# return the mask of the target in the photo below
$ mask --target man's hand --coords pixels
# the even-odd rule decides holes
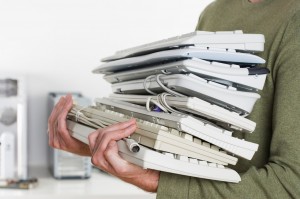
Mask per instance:
[[[91,155],[90,151],[89,146],[73,138],[72,138],[67,129],[66,121],[67,115],[71,108],[72,108],[73,103],[72,96],[70,95],[65,96],[67,97],[61,97],[59,101],[54,108],[48,120],[48,126],[49,146],[52,146],[51,147],[63,150],[80,155],[86,156],[90,156]]]
[[[159,176],[160,172],[148,169],[144,169],[140,167],[130,163],[121,158],[118,152],[118,147],[116,141],[127,137],[133,133],[136,129],[136,123],[134,119],[132,119],[126,122],[116,124],[96,131],[90,134],[89,137],[90,149],[92,153],[92,163],[96,166],[105,171],[121,179],[126,182],[130,183],[139,187],[146,191],[153,192],[157,191]]]

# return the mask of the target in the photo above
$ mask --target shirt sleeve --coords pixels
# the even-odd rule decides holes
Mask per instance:
[[[241,182],[237,184],[202,179],[161,172],[157,197],[159,199],[170,198],[174,199],[191,198],[228,198],[232,199],[237,198],[278,198],[282,199],[287,198],[300,198],[300,13],[296,13],[282,31],[284,32],[278,50],[272,74],[272,78],[274,82],[272,125],[272,136],[270,148],[270,156],[267,164],[260,168],[253,166],[244,173],[240,173],[241,177]]]

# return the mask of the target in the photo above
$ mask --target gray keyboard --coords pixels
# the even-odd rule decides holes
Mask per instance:
[[[198,98],[194,97],[183,97],[167,96],[166,101],[168,105],[179,110],[194,114],[214,121],[219,124],[223,127],[244,132],[251,133],[255,130],[256,124],[252,121],[242,116],[235,112],[230,111],[221,107],[207,102]],[[115,100],[123,101],[135,104],[146,106],[147,102],[150,98],[159,104],[158,96],[148,95],[140,95],[118,94],[112,94],[108,97]]]
[[[249,114],[252,110],[255,103],[260,97],[259,93],[236,91],[238,90],[234,87],[223,85],[212,81],[208,81],[192,74],[185,75],[181,74],[176,74],[172,75],[164,75],[159,78],[163,85],[170,89],[187,96],[192,96],[209,102],[223,107],[229,110],[234,111],[242,115]],[[148,93],[145,88],[146,87],[150,90],[156,93],[161,93],[165,91],[158,83],[155,77],[152,77],[147,80],[143,79],[135,80],[112,84],[112,89],[114,93],[123,94],[140,94],[144,95]]]
[[[153,75],[162,74],[187,74],[192,73],[202,78],[229,86],[235,87],[239,90],[252,91],[260,90],[263,88],[267,74],[270,71],[266,68],[261,67],[247,68],[242,68],[238,65],[232,64],[228,64],[216,62],[211,62],[195,58],[190,59],[182,60],[169,63],[152,65],[149,67],[143,67],[138,69],[130,70],[123,71],[105,75],[103,78],[110,83],[118,83],[133,80],[140,79],[144,79],[149,76]],[[96,69],[94,72],[99,73]]]
[[[126,145],[125,141],[119,139],[118,143],[119,153],[121,157],[130,162],[144,168],[148,168],[183,175],[209,179],[222,181],[233,182],[238,183],[241,179],[237,172],[231,169],[224,167],[224,165],[199,159],[193,158],[183,155],[176,154],[168,152],[158,151],[154,151],[143,146],[140,146],[140,150],[138,152],[134,152],[130,151]],[[67,127],[73,137],[89,145],[88,139],[88,135],[96,130],[96,128],[90,128],[87,124],[78,123],[71,120],[67,120]],[[137,124],[140,125],[140,121],[137,121]],[[204,146],[209,149],[211,147]],[[211,150],[217,151],[217,149],[213,149]],[[204,145],[198,143],[200,146]],[[96,121],[92,119],[91,121]],[[133,135],[136,136],[137,134]]]
[[[150,65],[175,61],[182,59],[196,58],[205,60],[234,63],[242,65],[252,66],[253,65],[264,64],[265,60],[255,55],[248,53],[241,53],[234,50],[210,48],[204,48],[186,47],[186,48],[170,50],[162,51],[157,52],[141,56],[126,58],[114,61],[104,63],[92,71],[95,72],[105,74],[110,74],[117,71],[123,71],[131,69],[135,69]]]
[[[113,55],[102,59],[102,61],[111,61],[124,58],[133,56],[137,56],[159,51],[189,46],[216,48],[231,49],[235,49],[245,51],[263,51],[265,39],[263,35],[259,34],[244,34],[242,31],[239,30],[235,31],[221,31],[217,32],[197,31],[166,39],[161,40],[146,44],[123,50],[117,52]]]
[[[171,128],[177,129],[178,131],[182,131],[200,139],[215,145],[227,151],[242,157],[250,160],[258,149],[258,145],[247,141],[232,137],[232,132],[228,131],[203,120],[197,119],[187,115],[175,114],[170,114],[158,112],[148,112],[144,107],[137,105],[125,102],[109,99],[103,98],[101,99],[97,98],[96,101],[96,106],[101,110],[110,110],[127,115],[132,117],[141,119],[152,123],[159,124]]]
[[[135,119],[137,120],[138,128],[133,136],[137,142],[154,149],[162,151],[174,153],[190,157],[199,159],[224,165],[231,164],[235,165],[238,159],[229,155],[223,150],[219,147],[213,145],[193,136],[175,129],[170,128],[139,119]],[[95,121],[100,121],[104,126],[108,126],[119,122],[123,122],[130,119],[130,116],[124,115],[124,114],[109,110],[99,110],[95,107],[89,107],[82,109],[82,107],[75,106],[69,114],[69,118],[86,124],[91,126],[95,128],[100,128],[99,124],[95,124]],[[80,117],[76,119],[76,112],[79,111],[87,118]],[[89,119],[89,122],[85,121]]]

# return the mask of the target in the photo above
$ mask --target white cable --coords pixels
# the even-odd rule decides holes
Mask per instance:
[[[140,151],[140,147],[138,143],[138,141],[137,143],[134,139],[128,138],[127,138],[122,139],[126,141],[126,144],[129,150],[134,153],[138,153]]]
[[[166,98],[167,96],[171,96],[171,94],[165,92],[155,96],[151,96],[147,98],[146,104],[146,108],[149,112],[153,111],[150,106],[151,104],[152,103],[156,105],[158,107],[164,112],[168,113],[172,113],[172,112],[181,114],[183,113],[174,109],[170,106],[168,104]],[[156,99],[153,99],[153,97],[156,97]]]
[[[156,74],[158,75],[154,75],[148,76],[148,77],[144,79],[143,85],[145,90],[149,93],[153,95],[158,95],[158,94],[150,90],[147,85],[146,86],[148,80],[150,79],[149,83],[150,82],[151,84],[151,78],[155,78],[156,81],[159,86],[168,93],[170,93],[172,95],[181,97],[185,97],[186,96],[182,94],[177,92],[170,89],[164,85],[163,84],[160,79],[161,76],[164,76],[164,74]]]
[[[82,108],[78,110],[77,110],[74,108],[72,109],[70,113],[75,117],[75,121],[77,122],[81,119],[89,123],[90,124],[97,125],[98,128],[103,128],[109,125],[103,124],[103,121],[101,121],[97,119],[87,117],[86,115],[81,112],[81,111],[85,109],[87,107],[84,107]]]
[[[172,96],[168,93],[162,93],[156,98],[158,99],[158,103],[160,104],[166,109],[170,112],[178,113],[182,113],[181,112],[174,109],[170,106],[168,104],[166,98],[168,96]]]
[[[168,88],[164,85],[163,84],[160,79],[161,76],[165,76],[163,74],[160,74],[156,75],[156,81],[162,89],[171,94],[175,96],[184,97],[184,95],[182,95],[182,94],[172,90]]]
[[[171,74],[171,72],[166,70],[161,70],[162,74],[167,74],[165,75]]]
[[[81,112],[85,107],[84,107],[81,109],[77,110],[77,111],[75,115],[75,121],[77,122],[80,116],[83,115]]]
[[[146,104],[146,108],[148,112],[151,112],[152,111],[150,107],[151,97],[150,97],[148,98],[147,99]]]
[[[95,128],[99,128],[99,125],[92,123],[87,119],[85,118],[84,114],[80,114],[80,116],[79,118],[78,116],[76,120],[76,114],[78,111],[74,110],[70,110],[72,111],[67,115],[75,117],[76,121],[77,120],[76,122],[79,122],[87,124]]]
[[[152,109],[151,111],[150,104],[151,103],[152,103],[156,105],[158,107],[164,112],[168,112],[168,110],[162,105],[157,101],[153,100],[152,97],[148,97],[146,103],[146,108],[148,112],[153,111]]]
[[[86,108],[87,107],[84,107],[76,111],[76,108],[72,108],[70,112],[67,114],[70,116],[75,117],[76,122],[80,122],[84,124],[97,129],[99,128],[103,128],[110,125],[110,124],[107,125],[103,124],[104,122],[98,119],[94,118],[87,117],[86,115],[81,112],[82,110]],[[140,151],[140,147],[138,143],[135,140],[128,137],[129,138],[125,138],[122,140],[125,140],[128,148],[131,152],[136,153],[137,153]]]
[[[150,90],[149,90],[148,86],[146,84],[149,78],[150,80],[150,84],[151,82],[151,78],[156,76],[154,75],[150,75],[152,76],[148,76],[147,79],[146,77],[143,83],[144,89],[149,93],[153,95],[157,95],[158,94],[154,92]]]
[[[163,73],[165,74],[160,74],[148,76],[144,81],[143,84],[145,90],[149,93],[156,96],[158,98],[155,100],[153,100],[152,97],[147,98],[146,104],[146,108],[148,112],[153,111],[150,106],[152,102],[154,104],[162,110],[162,111],[167,113],[171,112],[177,113],[181,113],[181,112],[174,109],[170,106],[168,104],[166,98],[168,96],[172,96],[170,95],[181,97],[186,97],[186,96],[182,94],[170,89],[163,84],[160,79],[160,77],[168,73],[164,72]],[[150,90],[146,84],[149,79],[151,84],[151,78],[155,78],[155,79],[157,83],[162,89],[166,91],[166,92],[159,94],[156,93]]]

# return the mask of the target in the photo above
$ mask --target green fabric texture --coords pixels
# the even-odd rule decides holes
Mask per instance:
[[[231,167],[240,173],[242,180],[239,184],[214,181],[177,175],[161,172],[157,196],[158,199],[170,198],[174,199],[195,198],[228,198],[259,199],[268,198],[273,199],[300,198],[300,79],[300,0],[266,0],[257,4],[252,4],[245,0],[216,0],[206,8],[201,15],[196,30],[213,31],[223,31],[242,30],[246,33],[255,33],[264,34],[266,40],[264,52],[257,54],[266,60],[266,64],[261,67],[268,67],[270,72],[265,83],[264,89],[260,93],[261,97],[255,105],[253,111],[248,118],[257,123],[256,129],[252,134],[234,133],[237,137],[259,144],[259,149],[251,161],[240,158],[237,165]]]

